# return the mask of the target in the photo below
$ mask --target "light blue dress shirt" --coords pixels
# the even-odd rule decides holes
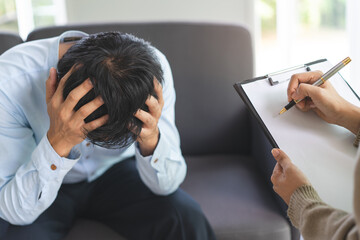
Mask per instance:
[[[152,156],[142,156],[137,145],[132,143],[131,147],[112,150],[103,148],[92,144],[85,140],[72,149],[68,158],[60,157],[54,150],[47,139],[46,134],[49,128],[49,120],[45,98],[45,84],[51,67],[56,67],[58,61],[59,45],[63,37],[78,36],[88,36],[84,33],[75,31],[69,31],[57,37],[24,43],[9,50],[0,56],[0,217],[12,224],[19,225],[30,224],[44,211],[52,204],[62,183],[75,183],[81,181],[93,181],[116,163],[135,155],[138,171],[143,182],[154,194],[166,195],[175,191],[183,181],[186,174],[186,165],[180,149],[180,141],[174,118],[175,91],[170,67],[166,58],[160,51],[155,50],[164,71],[163,95],[165,104],[158,125],[160,132],[159,142]]]

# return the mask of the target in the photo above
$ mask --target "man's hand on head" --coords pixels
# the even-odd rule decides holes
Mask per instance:
[[[137,140],[138,141],[141,153],[144,156],[152,155],[157,145],[159,139],[159,135],[158,122],[159,121],[164,103],[161,84],[154,77],[154,88],[155,92],[158,97],[157,100],[154,96],[150,96],[145,103],[149,107],[149,112],[143,111],[145,110],[140,109],[135,113],[135,117],[144,123],[143,124],[142,129],[139,136]]]
[[[63,98],[63,91],[64,85],[68,78],[77,68],[73,66],[61,80],[57,87],[57,76],[55,68],[51,68],[49,77],[46,83],[46,97],[47,109],[50,120],[50,126],[47,135],[49,141],[55,151],[62,157],[67,157],[74,146],[82,142],[86,136],[86,132],[89,132],[105,124],[108,119],[108,115],[105,115],[88,123],[83,120],[104,103],[100,96],[83,106],[75,112],[74,108],[81,98],[87,94],[93,87],[92,82],[88,79],[72,90],[65,100]]]

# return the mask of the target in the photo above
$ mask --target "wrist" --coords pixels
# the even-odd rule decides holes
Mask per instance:
[[[337,124],[347,129],[356,135],[360,127],[360,108],[350,103],[348,103],[346,109],[345,107],[343,112],[340,112],[340,119]]]
[[[73,147],[72,145],[65,141],[57,134],[51,134],[48,130],[47,137],[50,144],[58,155],[62,157],[67,157],[70,153],[70,152]]]
[[[153,154],[153,152],[154,152],[159,140],[159,130],[157,129],[156,133],[152,135],[152,136],[145,139],[140,139],[138,140],[139,146],[140,151],[143,156],[148,156]]]

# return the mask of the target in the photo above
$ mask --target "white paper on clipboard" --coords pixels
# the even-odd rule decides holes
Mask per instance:
[[[353,201],[354,171],[356,160],[356,155],[357,149],[353,146],[354,134],[341,127],[327,123],[321,119],[313,112],[303,113],[295,107],[279,116],[279,112],[287,103],[287,88],[289,79],[294,72],[293,70],[276,75],[278,84],[274,85],[269,84],[268,78],[248,82],[241,85],[251,103],[273,138],[279,147],[287,153],[290,158],[305,174],[318,192],[321,198],[327,203],[336,208],[342,209],[346,211],[353,211]],[[359,99],[339,73],[337,73],[329,80],[341,96],[353,104],[360,107],[360,103]],[[334,66],[328,61],[324,61],[311,66],[311,70],[320,70],[324,73]],[[305,68],[295,70],[306,72]]]

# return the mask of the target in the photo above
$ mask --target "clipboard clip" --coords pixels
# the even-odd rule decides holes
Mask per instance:
[[[289,68],[279,71],[272,73],[266,75],[271,86],[273,86],[283,82],[285,82],[291,80],[287,77],[282,77],[281,79],[281,75],[287,74],[288,75],[291,71],[291,75],[296,74],[294,73],[304,72],[304,70],[308,72],[309,71],[311,71],[311,68],[306,64],[302,64],[304,65],[300,65],[290,68]]]

